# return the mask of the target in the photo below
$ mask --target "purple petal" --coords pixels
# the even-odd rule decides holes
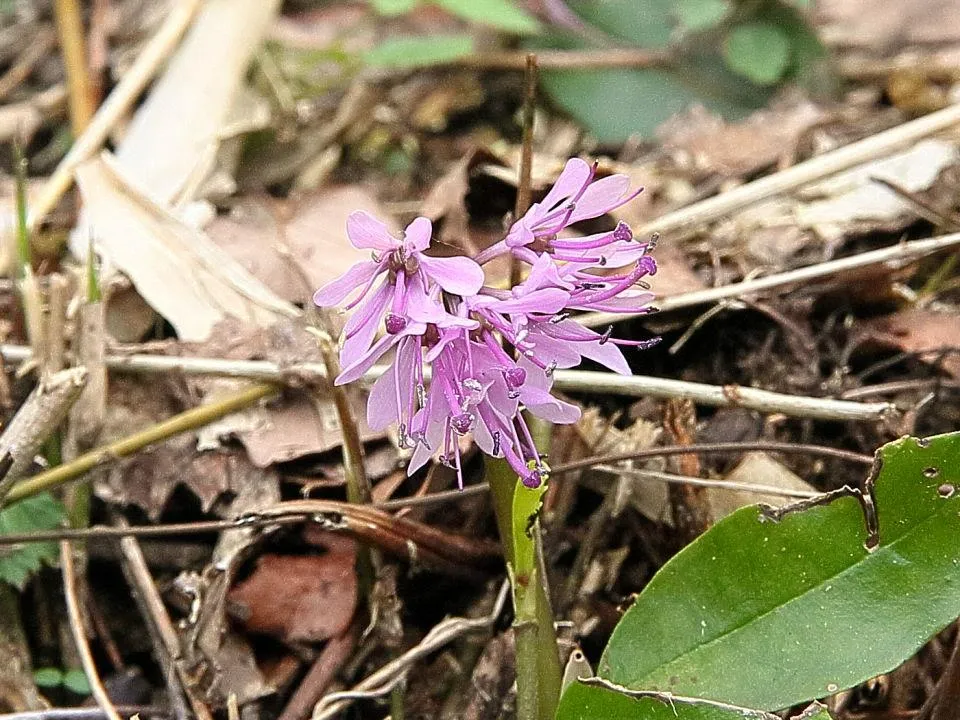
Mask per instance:
[[[343,332],[345,338],[340,353],[340,362],[342,367],[349,366],[368,350],[377,333],[381,318],[391,296],[391,285],[385,281],[353,314],[345,326]]]
[[[536,416],[548,421],[558,424],[570,424],[575,422],[580,418],[581,412],[578,406],[568,403],[555,397],[547,391],[538,388],[525,386],[521,391],[521,400],[529,411]]]
[[[567,163],[554,185],[540,204],[547,212],[565,200],[577,194],[589,180],[592,172],[590,165],[581,159],[572,157]]]
[[[352,245],[359,249],[370,249],[380,251],[391,251],[398,248],[399,242],[391,233],[387,225],[365,211],[355,211],[347,218],[347,234]]]
[[[568,225],[586,219],[598,217],[623,204],[629,200],[630,180],[627,175],[617,174],[595,181],[588,187],[579,200],[569,220]]]
[[[552,335],[559,335],[562,341],[564,337],[571,338],[577,338],[577,340],[567,340],[570,346],[582,356],[595,361],[620,374],[631,375],[632,373],[619,347],[612,343],[608,342],[601,343],[602,336],[595,332],[582,326],[574,320],[568,319],[556,324],[541,324],[544,333]]]
[[[367,260],[356,263],[338,278],[326,284],[314,293],[313,302],[320,307],[331,307],[340,303],[353,291],[364,286],[368,282],[380,271],[380,266],[375,262]]]
[[[407,474],[411,475],[424,465],[441,446],[444,436],[446,415],[444,401],[436,396],[442,392],[432,384],[428,395],[426,407],[420,410],[415,416],[411,424],[415,429],[426,417],[426,425],[425,436],[422,442],[418,442],[408,465]]]
[[[545,253],[538,256],[530,271],[526,280],[520,286],[525,292],[527,288],[531,290],[547,287],[559,287],[565,289],[572,289],[573,285],[562,278],[556,263]]]
[[[432,223],[427,217],[416,217],[407,227],[404,232],[403,244],[406,251],[409,254],[426,250],[430,244],[432,236]]]
[[[506,314],[533,313],[554,314],[562,310],[567,304],[570,299],[570,295],[567,291],[556,288],[547,288],[539,290],[535,290],[521,297],[499,301],[491,307],[497,312]]]
[[[418,344],[414,341],[408,341],[400,344],[393,362],[384,374],[377,379],[370,391],[367,406],[367,415],[369,427],[373,430],[383,430],[392,424],[400,422],[401,410],[397,402],[398,395],[401,398],[408,396],[411,388],[415,383],[413,368],[414,354]]]
[[[366,352],[349,365],[345,367],[335,380],[335,385],[343,385],[357,380],[368,370],[394,345],[401,339],[404,335],[386,335],[379,340]]]
[[[438,284],[444,290],[452,294],[463,296],[473,295],[480,290],[484,281],[484,274],[482,268],[470,258],[462,257],[437,258],[424,255],[419,256],[421,268],[429,278]]]

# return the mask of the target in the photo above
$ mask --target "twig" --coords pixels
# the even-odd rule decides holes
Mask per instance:
[[[70,121],[74,137],[79,137],[89,124],[95,110],[91,89],[81,12],[78,0],[55,0],[54,11],[58,35],[68,83]]]
[[[672,61],[673,57],[669,51],[632,48],[612,48],[600,50],[537,50],[537,65],[544,70],[570,69],[619,68],[647,68],[668,66]],[[447,64],[487,70],[526,70],[528,54],[524,52],[505,51],[501,52],[488,52],[451,59]]]
[[[596,469],[618,474],[626,475],[640,480],[661,482],[671,484],[745,492],[789,498],[807,499],[817,497],[822,494],[815,491],[798,490],[758,484],[706,479],[651,470],[636,468],[630,468],[601,464]]]
[[[354,628],[350,628],[341,636],[330,638],[297,689],[287,703],[277,720],[301,720],[309,716],[311,709],[335,677],[341,666],[345,663],[356,644],[356,633]]]
[[[656,303],[661,312],[672,311],[731,298],[785,288],[827,278],[842,273],[878,265],[888,265],[892,268],[898,268],[933,254],[960,247],[960,232],[936,238],[907,242],[852,256],[807,266],[768,276],[697,291],[659,298]],[[577,319],[588,327],[604,326],[626,319],[643,316],[648,313],[604,313],[599,312],[580,315]]]
[[[555,387],[562,390],[663,398],[688,397],[697,403],[713,406],[734,406],[766,412],[776,412],[791,416],[841,420],[877,420],[896,413],[891,403],[860,403],[813,397],[797,396],[738,386],[718,386],[637,375],[623,376],[590,371],[555,370]],[[298,363],[285,366],[269,361],[238,361],[207,358],[142,355],[109,355],[103,358],[108,368],[120,371],[151,373],[177,371],[188,374],[221,376],[277,382],[314,382],[326,377],[323,365],[318,363]],[[0,344],[0,354],[6,362],[26,362],[30,357],[30,349],[23,346]],[[385,370],[385,366],[375,366],[363,376],[362,381],[371,385]]]
[[[61,161],[43,188],[31,210],[29,221],[31,229],[54,208],[71,185],[76,168],[100,149],[114,125],[134,104],[160,66],[176,45],[187,28],[202,0],[180,0],[170,11],[163,24],[145,46],[136,60],[94,115],[86,129],[76,140],[71,149]]]
[[[79,708],[50,708],[42,710],[0,714],[0,720],[108,720],[103,710],[98,707],[83,707]],[[138,716],[143,717],[168,717],[170,712],[166,709],[152,706],[125,705],[127,706],[117,706],[117,711],[126,717]]]
[[[898,148],[952,127],[960,121],[960,102],[948,107],[816,157],[777,173],[759,179],[729,191],[666,214],[634,230],[639,237],[657,234],[675,233],[705,225],[759,201],[794,190],[804,185],[881,157]]]
[[[555,375],[557,388],[565,390],[636,397],[688,398],[698,404],[719,407],[740,407],[767,413],[780,413],[794,417],[846,421],[888,420],[898,415],[895,406],[889,403],[861,403],[823,398],[790,395],[736,385],[719,386],[676,380],[643,376],[624,376],[607,373],[573,370],[557,371]]]
[[[84,453],[71,461],[36,475],[20,483],[11,489],[8,494],[3,491],[4,484],[11,482],[9,476],[0,487],[0,499],[10,503],[62,485],[78,478],[94,468],[132,454],[150,445],[208,424],[224,416],[247,407],[276,392],[276,386],[259,384],[251,386],[218,401],[186,411],[134,434]],[[0,449],[5,446],[0,440]]]
[[[944,378],[922,379],[894,381],[886,383],[865,386],[844,391],[841,395],[842,398],[851,400],[869,397],[873,397],[910,391],[920,392],[934,390],[940,388],[955,390],[960,390],[960,380],[955,380]]]
[[[36,454],[46,440],[61,423],[83,387],[86,379],[85,371],[82,367],[58,372],[45,380],[41,380],[0,436],[0,454],[10,453],[14,461],[8,473],[0,482],[0,506],[16,482],[31,465]]]
[[[432,654],[445,645],[470,631],[487,629],[494,624],[502,611],[509,593],[509,582],[503,582],[490,614],[480,618],[447,618],[430,630],[420,643],[366,678],[349,691],[328,694],[315,708],[311,720],[327,720],[336,716],[357,699],[382,697],[391,691],[396,684],[405,678],[412,664]]]
[[[190,716],[183,701],[185,696],[198,720],[213,720],[208,708],[196,697],[182,663],[178,636],[150,573],[138,541],[133,537],[125,537],[119,542],[123,558],[122,569],[133,590],[134,597],[143,616],[154,646],[156,658],[163,671],[170,701],[178,720],[185,720]],[[117,524],[126,525],[121,518]]]
[[[88,642],[80,613],[77,589],[77,579],[73,562],[73,553],[70,541],[64,540],[60,542],[61,570],[66,605],[71,633],[93,696],[98,706],[109,720],[122,720],[112,702],[99,676]]]
[[[53,47],[55,35],[50,27],[41,27],[23,53],[9,69],[0,78],[0,101],[27,79],[39,62],[45,58],[48,51]]]

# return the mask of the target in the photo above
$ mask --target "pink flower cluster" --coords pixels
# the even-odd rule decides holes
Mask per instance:
[[[352,297],[345,309],[353,311],[343,331],[339,385],[355,381],[392,350],[389,368],[374,383],[368,401],[368,422],[374,430],[397,424],[400,444],[413,450],[408,472],[415,472],[438,450],[442,461],[456,468],[462,487],[462,471],[458,437],[469,433],[485,454],[505,458],[527,486],[536,487],[546,480],[549,470],[537,451],[521,409],[555,423],[575,423],[581,410],[551,394],[553,370],[574,367],[587,357],[621,374],[631,374],[621,346],[647,347],[656,341],[624,341],[582,326],[571,311],[586,310],[622,312],[641,312],[652,298],[641,279],[656,272],[650,243],[636,242],[629,227],[621,222],[614,230],[582,237],[560,237],[561,231],[575,223],[603,215],[637,197],[624,174],[595,179],[595,168],[578,159],[571,159],[548,194],[512,225],[505,238],[472,258],[427,256],[433,230],[428,219],[419,217],[397,239],[381,221],[362,211],[350,215],[346,229],[353,246],[372,251],[370,260],[357,263],[342,276],[317,291],[313,301],[320,307],[337,306]],[[484,264],[508,253],[530,267],[525,280],[507,291],[485,285]],[[616,271],[612,274],[597,274],[597,268]]]

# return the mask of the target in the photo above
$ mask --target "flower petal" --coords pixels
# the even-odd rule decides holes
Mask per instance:
[[[331,307],[340,303],[353,291],[364,286],[368,282],[380,271],[380,266],[375,262],[367,260],[356,263],[341,276],[325,285],[315,292],[313,300],[318,307]]]
[[[416,381],[413,374],[414,360],[414,353],[418,348],[418,344],[414,339],[400,344],[393,362],[381,377],[376,380],[370,391],[367,406],[367,416],[369,427],[376,431],[384,430],[390,425],[399,423],[402,417],[401,408],[398,404],[398,397],[404,402],[403,398],[408,397]]]
[[[432,236],[432,223],[427,217],[417,217],[405,228],[403,239],[403,246],[407,253],[421,252],[425,250],[429,247]]]
[[[379,340],[365,353],[348,366],[344,368],[335,381],[335,385],[343,385],[357,380],[368,370],[395,344],[404,336],[401,335],[386,335]]]
[[[463,296],[472,295],[479,291],[484,282],[484,273],[481,267],[470,258],[460,257],[437,258],[424,255],[419,256],[421,268],[429,278],[438,284],[444,290],[452,294]]]
[[[589,180],[592,172],[590,165],[580,158],[571,158],[566,164],[563,170],[551,189],[540,204],[548,212],[565,200],[577,194]]]
[[[343,330],[344,340],[340,352],[340,361],[342,368],[351,365],[368,350],[376,335],[383,315],[391,296],[391,285],[385,281],[365,303],[353,313]]]
[[[545,289],[535,290],[521,297],[499,301],[491,307],[497,312],[505,314],[532,313],[554,314],[561,311],[567,304],[570,299],[570,295],[567,291],[556,288],[547,288]]]
[[[622,174],[617,174],[592,182],[576,203],[576,207],[569,218],[568,225],[584,220],[601,216],[627,202],[640,192],[630,194],[630,178]]]
[[[347,218],[347,235],[352,245],[359,249],[369,249],[381,251],[391,251],[399,248],[399,242],[391,233],[387,225],[367,212],[363,211],[355,211]]]

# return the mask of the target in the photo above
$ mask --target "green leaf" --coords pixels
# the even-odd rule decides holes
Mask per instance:
[[[0,511],[0,535],[28,533],[39,530],[51,530],[61,526],[65,517],[63,506],[47,493],[42,493],[14,504]],[[57,560],[58,550],[55,542],[43,542],[12,546],[0,547],[0,580],[22,589],[30,575],[39,569],[43,562],[51,564]]]
[[[676,0],[675,12],[680,23],[687,31],[695,32],[708,29],[717,25],[724,19],[730,10],[730,6],[727,0]]]
[[[83,670],[79,669],[70,669],[65,672],[63,676],[63,684],[65,688],[78,695],[89,695],[91,692],[90,684]]]
[[[865,525],[859,502],[849,497],[785,516],[780,523],[765,522],[755,506],[744,508],[724,519],[667,563],[653,578],[614,630],[597,674],[628,688],[665,691],[767,710],[783,708],[851,686],[896,667],[960,613],[960,491],[960,432],[919,441],[909,437],[886,445],[878,452],[882,463],[875,489],[881,543],[873,553],[864,549]]]
[[[779,720],[779,716],[766,712],[733,706],[700,699],[664,696],[663,698],[649,697],[639,698],[604,688],[578,683],[569,687],[562,697],[556,720],[592,720],[596,718],[607,720]],[[831,716],[823,705],[815,703],[791,720],[831,720]]]
[[[677,18],[676,0],[644,0],[640,3],[635,0],[572,0],[568,3],[578,16],[588,23],[608,34],[642,48],[664,48],[672,41]]]
[[[535,18],[522,9],[512,0],[431,0],[436,4],[442,7],[449,12],[471,22],[486,25],[517,34],[532,34],[538,32],[540,27]]]
[[[416,36],[397,37],[389,39],[364,54],[364,60],[367,65],[400,68],[409,68],[422,67],[445,62],[468,56],[474,52],[472,36],[460,34]]]
[[[791,56],[791,40],[780,27],[769,23],[755,22],[737,26],[728,34],[723,45],[724,57],[728,67],[735,72],[761,85],[769,85],[778,82],[785,74],[790,64]]]
[[[397,16],[412,11],[418,4],[419,0],[369,0],[371,4],[378,13],[385,16]]]
[[[61,686],[63,682],[63,674],[60,669],[53,667],[36,668],[33,673],[33,678],[35,683],[39,688],[48,689],[55,688]]]

